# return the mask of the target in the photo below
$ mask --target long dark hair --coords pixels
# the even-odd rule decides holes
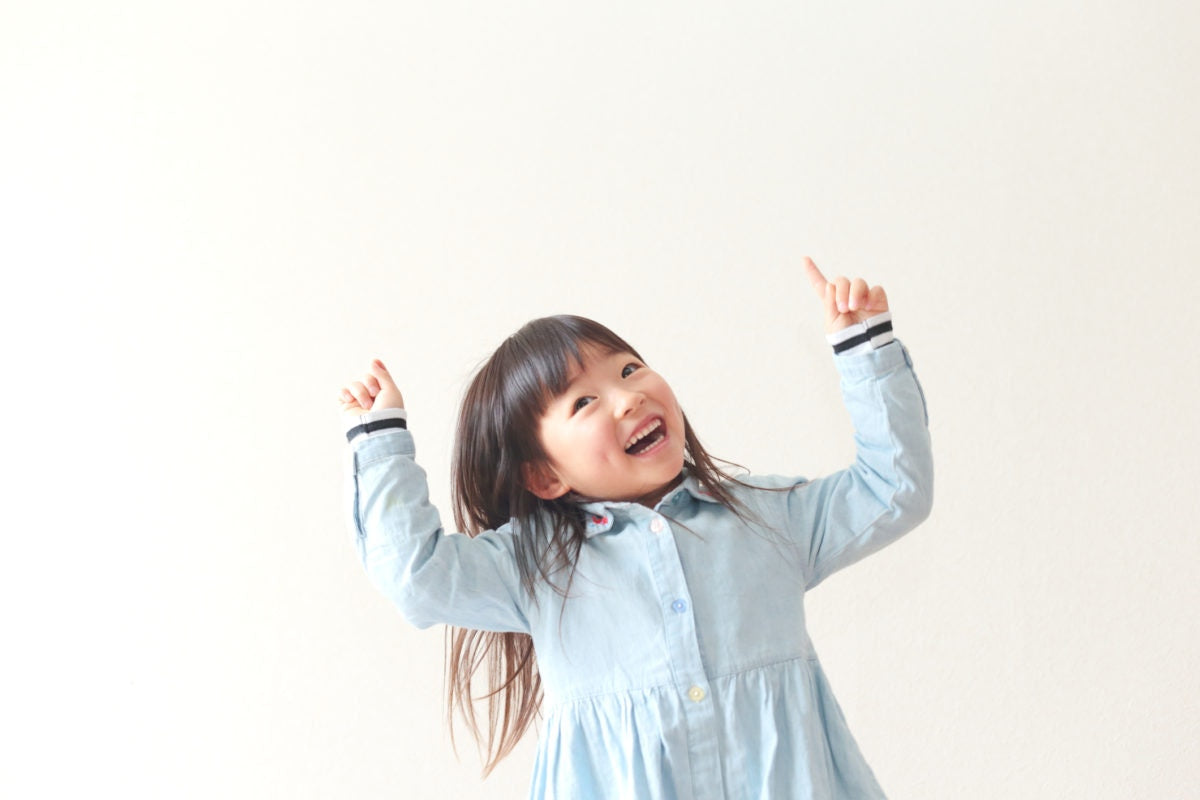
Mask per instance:
[[[603,325],[582,317],[565,315],[533,319],[504,341],[476,373],[465,394],[458,419],[452,465],[452,495],[456,527],[471,536],[514,522],[517,563],[523,586],[534,600],[537,583],[542,580],[566,597],[585,536],[584,512],[570,495],[543,501],[525,488],[524,469],[548,461],[538,436],[540,419],[548,404],[566,389],[573,367],[582,367],[584,349],[604,354],[627,352],[645,362],[632,346]],[[453,717],[458,708],[485,754],[484,776],[509,753],[539,715],[543,696],[532,639],[528,634],[453,628],[448,630],[446,660],[447,711],[453,740]],[[727,489],[728,476],[702,446],[684,415],[685,467],[713,498],[736,511],[742,507]],[[478,699],[471,694],[472,679],[481,668],[485,669],[489,691]],[[476,714],[476,702],[486,700],[488,705],[486,726]]]

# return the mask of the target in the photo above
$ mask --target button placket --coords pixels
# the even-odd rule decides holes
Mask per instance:
[[[714,704],[708,700],[709,690],[708,678],[701,657],[687,580],[676,541],[669,522],[658,514],[653,514],[639,526],[644,535],[649,564],[659,595],[663,617],[665,642],[678,696],[682,702],[689,742],[693,744],[693,780],[696,784],[720,787],[722,783],[717,744],[718,739]]]

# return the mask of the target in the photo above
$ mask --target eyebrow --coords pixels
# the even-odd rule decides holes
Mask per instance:
[[[566,383],[558,394],[556,399],[564,399],[567,395],[571,394],[576,385],[585,372],[581,364],[573,367],[568,374],[569,378]],[[572,376],[571,372],[575,373]]]

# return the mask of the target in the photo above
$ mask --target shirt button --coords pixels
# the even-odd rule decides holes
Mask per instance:
[[[673,602],[671,607],[675,612],[679,613],[683,613],[687,608],[687,602],[681,599],[678,599]]]
[[[657,533],[661,532],[664,527],[663,521],[659,518],[654,518],[651,522],[650,527],[652,532]]]
[[[692,686],[688,691],[687,696],[694,702],[700,702],[705,698],[706,694],[705,690],[701,687],[697,686]]]

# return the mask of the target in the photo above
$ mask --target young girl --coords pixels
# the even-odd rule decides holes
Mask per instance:
[[[575,316],[535,319],[508,338],[478,371],[463,401],[453,462],[455,521],[468,535],[446,535],[428,498],[425,474],[416,464],[400,393],[381,361],[340,393],[352,449],[353,524],[359,552],[370,577],[415,626],[454,625],[447,659],[450,711],[460,705],[495,765],[538,717],[544,717],[531,791],[533,798],[876,798],[884,795],[853,739],[806,633],[803,596],[829,574],[888,544],[927,517],[932,499],[932,464],[925,403],[907,352],[893,337],[885,292],[858,279],[828,281],[808,258],[807,275],[821,299],[859,454],[853,467],[821,479],[762,477],[736,479],[722,473],[697,439],[668,384],[624,341],[599,324]],[[484,664],[490,686],[487,734],[474,712],[470,678]]]

